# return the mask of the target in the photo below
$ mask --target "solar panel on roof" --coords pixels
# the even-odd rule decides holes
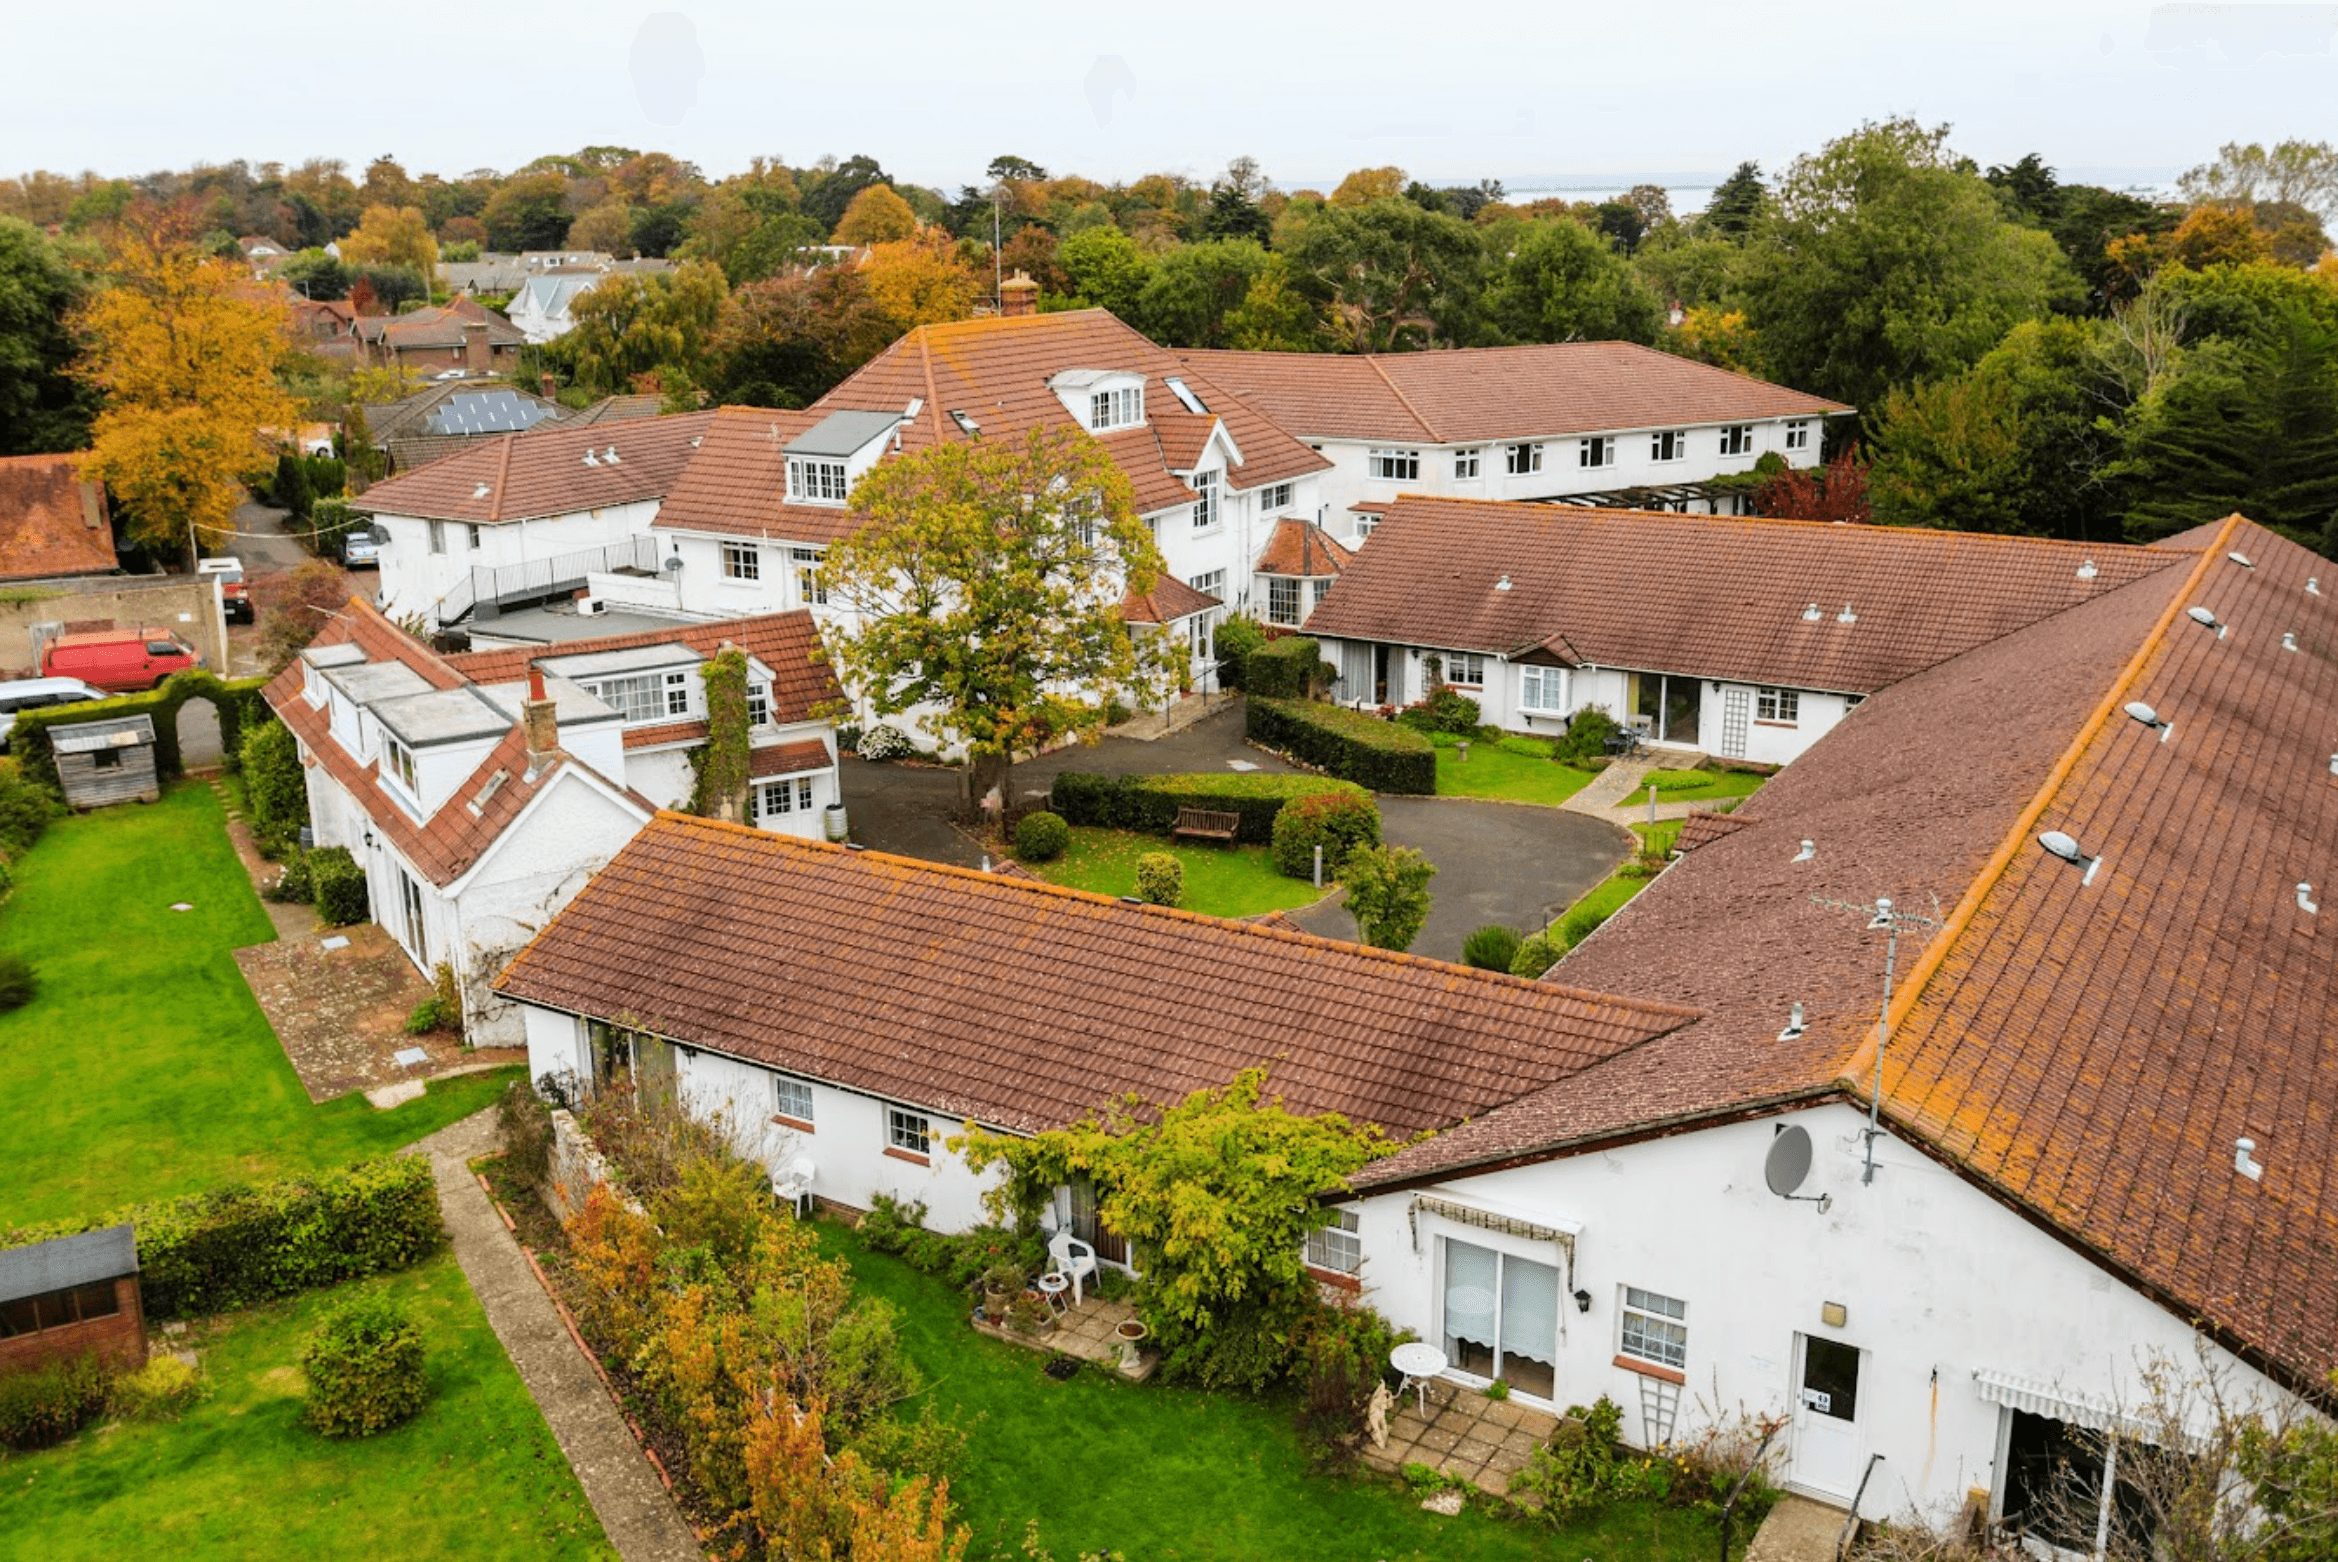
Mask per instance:
[[[453,397],[431,413],[425,425],[430,433],[445,435],[473,435],[524,431],[551,416],[550,410],[507,389]]]

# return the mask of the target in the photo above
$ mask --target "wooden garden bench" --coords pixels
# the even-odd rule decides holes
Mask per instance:
[[[1240,822],[1240,814],[1191,808],[1180,808],[1171,832],[1172,838],[1190,837],[1217,841],[1230,845],[1235,841]]]

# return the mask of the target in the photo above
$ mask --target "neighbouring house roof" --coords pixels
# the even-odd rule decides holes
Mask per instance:
[[[1361,1182],[1392,1187],[1811,1099],[1865,1099],[1873,1074],[1880,935],[1815,896],[1860,904],[1881,893],[1946,925],[1903,931],[1880,1108],[1892,1129],[2295,1388],[2328,1397],[2338,1340],[2338,1056],[2325,1041],[2338,978],[2317,913],[2299,903],[2338,827],[2329,715],[2338,705],[2338,608],[2305,588],[2328,562],[2236,517],[2166,570],[1940,665],[1879,694],[1739,810],[1742,827],[1675,864],[1551,974],[1572,984],[1613,983],[1708,1011],[1701,1023],[1599,1064],[1367,1169]],[[2064,830],[2102,861],[2093,881],[2036,845],[2042,831]],[[2122,713],[2135,700],[2174,724],[2170,741]],[[1792,1002],[1804,1002],[1808,1032],[1790,1041],[1777,1035]],[[2261,1179],[2235,1169],[2235,1143],[2251,1138]],[[2223,636],[2187,616],[2196,607],[2229,627]]]
[[[360,761],[331,733],[329,709],[310,705],[304,693],[303,660],[347,670],[397,669],[402,687],[431,691],[466,691],[475,680],[393,624],[370,604],[352,598],[325,627],[304,654],[263,689],[264,698],[312,758],[354,797],[369,821],[415,869],[440,886],[450,885],[477,864],[536,797],[570,768],[595,779],[647,818],[655,805],[561,751],[532,773],[524,723],[514,717],[505,736],[428,820],[418,820],[382,789],[378,761]],[[361,660],[336,649],[355,645]]]
[[[444,658],[448,666],[461,675],[486,684],[510,683],[524,678],[532,662],[556,671],[571,659],[661,645],[684,645],[697,657],[712,657],[727,641],[772,670],[771,720],[782,725],[813,719],[819,707],[843,698],[831,665],[822,658],[818,630],[809,611],[799,610],[707,622],[682,622],[657,630],[529,648],[502,648],[454,654]],[[629,748],[638,734],[665,733],[669,727],[691,727],[703,738],[706,724],[696,722],[637,729],[627,734]],[[677,741],[672,736],[653,741]]]
[[[2183,560],[2170,550],[1940,531],[1409,497],[1397,502],[1307,622],[1314,635],[1513,655],[1542,649],[1567,662],[1861,695]]]
[[[381,344],[396,352],[462,347],[466,340],[465,326],[484,324],[489,346],[523,346],[526,336],[503,315],[464,295],[443,306],[426,306],[400,315],[359,317],[356,321],[356,332],[364,341]]]
[[[582,427],[601,423],[629,421],[660,416],[663,410],[664,397],[658,394],[628,394],[603,397],[584,408],[566,413],[563,421],[569,426]]]
[[[1149,593],[1127,593],[1121,607],[1122,622],[1134,624],[1166,625],[1222,605],[1218,597],[1202,592],[1163,572]]]
[[[1278,521],[1255,569],[1258,574],[1319,578],[1341,575],[1355,558],[1355,552],[1336,541],[1311,521],[1298,517],[1286,517]]]
[[[605,279],[601,274],[589,272],[572,272],[565,270],[555,274],[541,274],[530,276],[515,290],[510,307],[515,310],[527,307],[548,318],[565,315],[576,298],[590,291]]]
[[[713,414],[700,445],[666,497],[653,524],[656,528],[820,545],[840,540],[858,528],[859,521],[847,507],[790,503],[787,497],[786,448],[822,420],[816,413],[726,406]]]
[[[1673,851],[1686,853],[1745,827],[1750,821],[1737,815],[1700,810],[1688,814],[1672,843]]]
[[[615,1017],[669,1039],[1019,1132],[1067,1125],[1129,1091],[1170,1102],[1259,1064],[1295,1112],[1337,1111],[1401,1134],[1450,1122],[1693,1019],[1686,1008],[1602,996],[1322,939],[665,813],[626,846],[496,980],[506,996],[580,1014]]]
[[[1185,364],[1227,387],[1299,437],[1454,443],[1698,425],[1849,412],[1848,406],[1656,350],[1623,342],[1581,342],[1372,355],[1199,350],[1177,354]]]
[[[696,413],[593,428],[541,427],[525,433],[473,439],[470,447],[369,488],[351,503],[363,512],[493,524],[662,498],[671,490],[713,414]]]
[[[76,467],[83,454],[61,453],[0,458],[0,579],[30,579],[111,572],[118,566],[103,488],[80,480]]]
[[[471,435],[508,430],[469,426],[491,421],[470,415],[464,410],[472,400],[486,398],[499,407],[525,410],[529,421],[519,424],[516,411],[507,419],[513,430],[565,420],[565,410],[554,401],[510,384],[459,381],[433,384],[400,400],[363,407],[367,432],[376,443],[387,444],[390,439],[415,435],[462,432]]]
[[[18,1247],[0,1249],[0,1304],[140,1273],[133,1226],[127,1223]]]
[[[1228,465],[1228,483],[1246,489],[1326,469],[1331,464],[1206,372],[1190,367],[1102,309],[926,325],[910,332],[813,405],[822,416],[844,408],[902,415],[913,400],[923,405],[902,428],[902,449],[909,451],[970,438],[951,414],[962,413],[989,439],[1020,437],[1034,427],[1077,427],[1049,382],[1068,368],[1125,371],[1144,377],[1146,426],[1101,437],[1137,492],[1137,507],[1144,514],[1191,500],[1192,492],[1176,474],[1192,467],[1212,426],[1222,423],[1243,458]],[[1192,414],[1164,381],[1178,377],[1207,410]]]

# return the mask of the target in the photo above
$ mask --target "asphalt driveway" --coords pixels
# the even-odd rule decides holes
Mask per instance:
[[[1626,832],[1589,816],[1552,808],[1464,799],[1381,796],[1385,840],[1420,850],[1440,870],[1431,885],[1434,907],[1412,952],[1456,961],[1468,932],[1494,922],[1525,932],[1540,928],[1613,869],[1630,848]],[[959,782],[955,769],[869,764],[847,756],[842,762],[842,787],[855,839],[875,849],[970,867],[981,865],[982,851],[951,824]],[[1224,771],[1236,765],[1277,773],[1294,767],[1243,742],[1238,699],[1225,712],[1153,743],[1107,737],[1096,745],[1066,749],[1015,766],[1010,784],[1020,799],[1043,798],[1055,775],[1067,770],[1125,774]],[[1302,926],[1323,936],[1353,941],[1354,923],[1336,899],[1293,916]]]

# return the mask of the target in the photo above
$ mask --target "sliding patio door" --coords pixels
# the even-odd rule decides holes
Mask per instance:
[[[1443,1330],[1447,1360],[1459,1371],[1508,1383],[1516,1390],[1547,1400],[1555,1396],[1555,1367],[1560,1277],[1557,1268],[1454,1239],[1444,1239]]]

